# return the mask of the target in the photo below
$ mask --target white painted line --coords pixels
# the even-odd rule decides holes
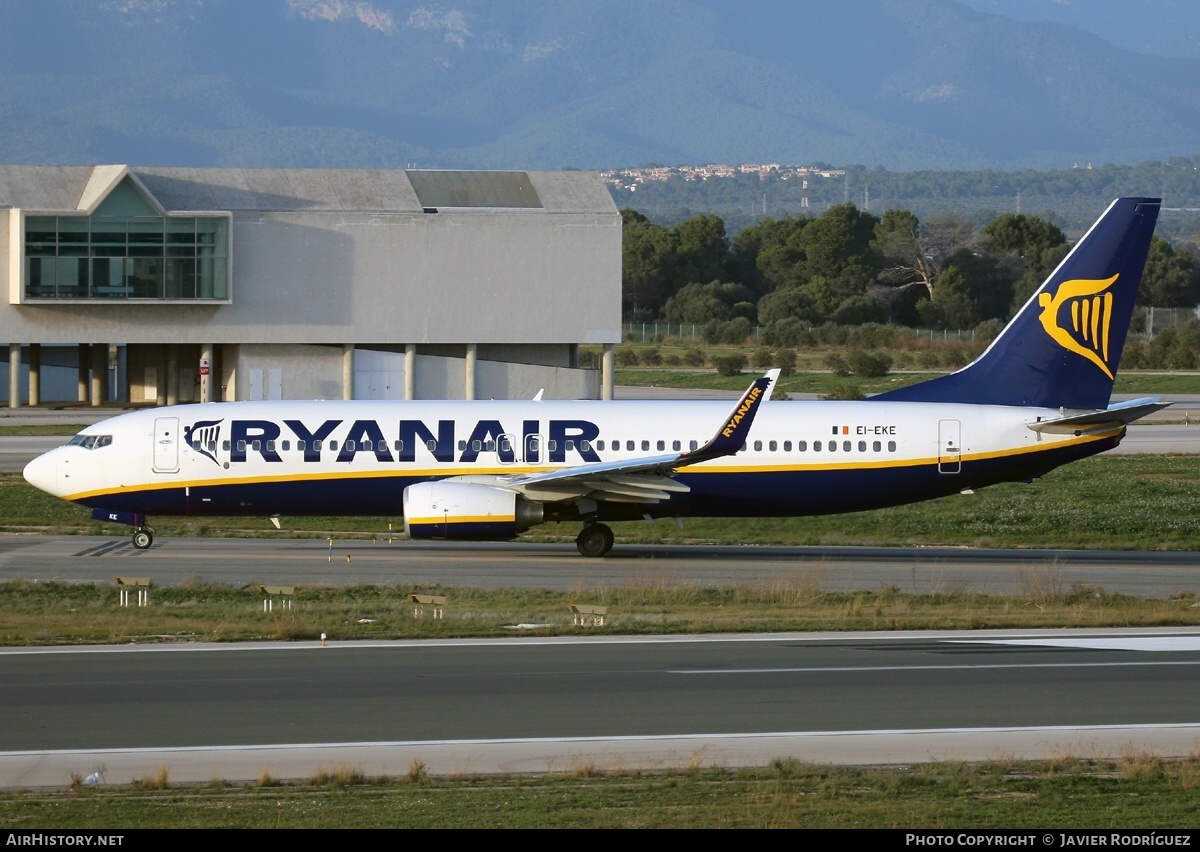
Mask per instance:
[[[1010,646],[1028,646],[1102,650],[1115,650],[1169,652],[1193,652],[1200,651],[1200,636],[1187,635],[1175,636],[1136,636],[1082,637],[967,640],[947,640],[960,644],[994,644]]]
[[[664,742],[700,739],[722,741],[749,739],[819,738],[876,736],[885,737],[959,734],[980,735],[1007,733],[1029,733],[1036,734],[1116,731],[1200,730],[1200,721],[1188,723],[985,727],[917,729],[883,729],[774,732],[699,733],[664,735],[599,736],[542,738],[538,737],[449,740],[339,742],[317,743],[253,744],[214,746],[113,748],[14,751],[0,752],[0,758],[61,755],[142,754],[229,752],[321,749],[425,747],[501,745],[519,745]]]

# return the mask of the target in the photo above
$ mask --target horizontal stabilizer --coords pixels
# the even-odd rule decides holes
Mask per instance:
[[[1141,398],[1115,404],[1104,410],[1062,417],[1051,420],[1041,420],[1027,424],[1028,428],[1039,433],[1066,434],[1080,434],[1103,431],[1123,426],[1170,406],[1171,402],[1163,402],[1156,398]]]

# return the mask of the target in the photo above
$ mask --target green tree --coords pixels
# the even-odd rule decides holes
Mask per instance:
[[[1174,249],[1168,242],[1155,236],[1152,240],[1141,287],[1138,296],[1138,304],[1159,307],[1192,307],[1200,303],[1200,265],[1188,251]]]
[[[981,229],[985,249],[996,256],[1011,255],[1018,257],[1024,262],[1025,269],[1043,280],[1052,269],[1043,267],[1047,257],[1046,250],[1064,245],[1068,240],[1058,227],[1049,222],[1034,216],[1023,214],[1006,213],[996,217]]]
[[[723,220],[715,215],[707,214],[693,217],[681,222],[674,230],[677,249],[677,261],[676,280],[681,284],[727,279],[727,267],[730,257],[730,247]]]
[[[748,319],[754,315],[754,305],[747,300],[754,295],[748,288],[740,284],[712,281],[706,284],[697,283],[687,284],[668,300],[663,310],[663,318],[670,323],[704,324],[712,320],[726,320],[740,315]]]
[[[739,233],[733,240],[732,270],[741,282],[756,290],[761,295],[778,289],[799,287],[806,280],[804,275],[806,255],[800,244],[800,235],[809,219],[802,218],[765,219]]]
[[[645,321],[659,316],[665,302],[675,289],[677,257],[677,239],[671,231],[653,224],[645,216],[632,210],[621,210],[623,224],[622,235],[622,311],[625,321]]]
[[[923,287],[928,297],[933,298],[934,283],[951,254],[973,244],[975,240],[975,227],[963,216],[952,214],[935,214],[922,224],[912,212],[901,210],[888,210],[876,226],[873,248],[880,256],[883,266],[878,278],[884,283],[902,290],[918,286]]]

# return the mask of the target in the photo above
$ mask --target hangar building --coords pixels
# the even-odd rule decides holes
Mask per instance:
[[[283,398],[523,398],[545,389],[546,398],[611,397],[613,345],[620,340],[621,216],[599,176],[587,172],[149,168],[122,166],[0,166],[0,293],[0,341],[8,341],[8,368],[0,383],[11,407],[54,399],[142,404]],[[603,344],[603,370],[579,369],[578,346]]]

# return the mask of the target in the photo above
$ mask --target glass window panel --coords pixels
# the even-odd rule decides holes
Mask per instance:
[[[69,246],[74,249],[74,253],[86,249],[90,241],[90,221],[85,217],[59,217],[58,236],[60,249]]]
[[[166,278],[165,283],[165,290],[167,298],[196,298],[196,265],[194,260],[168,259],[165,263]]]
[[[128,221],[128,241],[131,246],[156,247],[160,253],[164,241],[163,228],[163,219],[156,217],[131,217]]]
[[[179,218],[168,217],[166,221],[166,243],[171,246],[183,246],[194,248],[196,241],[196,230],[197,220],[191,217]]]
[[[26,257],[26,272],[25,276],[27,297],[36,298],[53,298],[56,294],[56,262],[55,258]]]
[[[128,295],[135,298],[160,298],[164,295],[163,277],[162,273],[164,265],[159,258],[131,258],[128,262],[129,267],[128,288]]]
[[[126,221],[122,218],[118,219],[101,217],[93,217],[92,222],[92,228],[91,241],[93,245],[120,246],[124,247],[126,243]]]
[[[86,297],[88,288],[88,268],[89,262],[83,258],[73,257],[69,258],[58,258],[58,298],[81,298]]]
[[[120,258],[93,258],[90,263],[91,273],[90,297],[103,298],[126,297],[125,270],[125,261]]]

